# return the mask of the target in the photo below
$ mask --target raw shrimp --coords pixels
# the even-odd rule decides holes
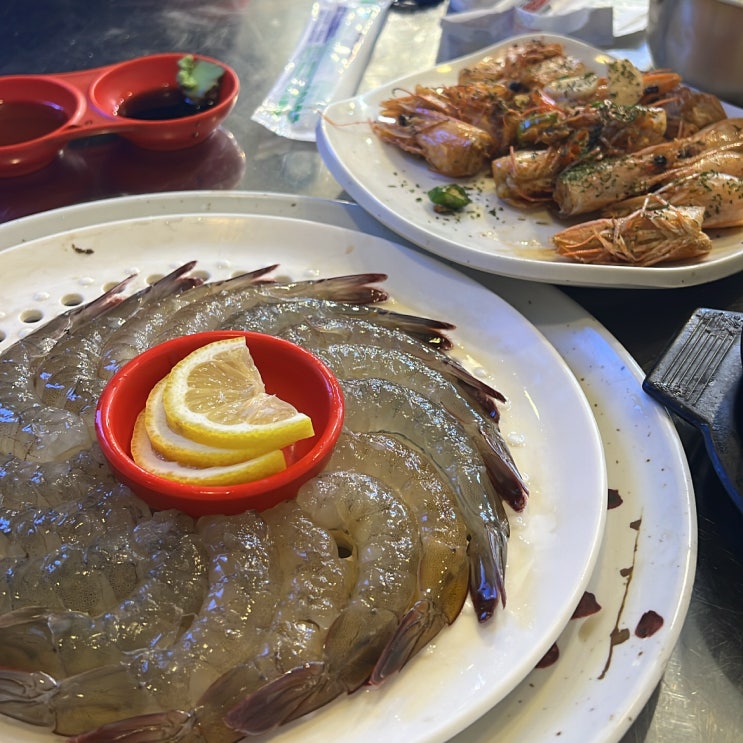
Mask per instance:
[[[583,263],[618,264],[650,266],[665,262],[700,258],[711,251],[711,239],[701,230],[705,207],[677,207],[666,205],[659,208],[641,208],[624,217],[614,218],[602,218],[576,225],[553,236],[553,241],[559,254]]]
[[[714,171],[705,171],[699,174],[692,174],[672,180],[650,194],[633,198],[614,204],[605,211],[606,216],[617,217],[626,215],[641,208],[654,208],[668,205],[681,206],[704,206],[703,228],[718,228],[743,226],[743,178]],[[740,158],[743,163],[743,154]]]
[[[498,422],[499,416],[497,402],[506,402],[504,395],[475,376],[450,356],[405,332],[355,317],[339,317],[324,318],[311,315],[298,324],[280,325],[277,320],[273,325],[274,333],[296,344],[322,348],[335,343],[354,343],[400,351],[416,357],[451,380],[471,403]]]
[[[467,533],[451,487],[425,459],[397,438],[381,433],[357,434],[347,431],[341,437],[330,461],[329,468],[351,469],[378,477],[401,496],[412,510],[418,525],[421,544],[421,558],[415,602],[407,611],[376,665],[369,681],[375,685],[398,670],[458,616],[466,598],[468,585]]]
[[[115,721],[75,738],[80,743],[94,743],[106,741],[141,741],[145,732],[148,743],[164,743],[177,740],[183,743],[232,743],[243,735],[225,726],[221,718],[234,705],[264,684],[267,678],[275,678],[301,663],[322,657],[325,634],[347,602],[354,579],[349,561],[339,556],[337,544],[328,531],[315,524],[294,500],[279,505],[263,513],[273,543],[283,545],[277,555],[281,571],[280,588],[275,593],[281,596],[268,631],[259,638],[262,645],[254,658],[240,660],[242,653],[236,652],[233,665],[213,682],[190,709],[181,707]]]
[[[107,465],[98,447],[94,446],[65,460],[39,463],[24,460],[12,455],[6,455],[0,461],[0,497],[4,506],[9,509],[20,510],[31,507],[43,509],[56,506],[68,502],[74,504],[79,500],[84,500],[93,489],[108,488],[112,491],[118,487],[118,482]],[[8,532],[11,537],[16,535]]]
[[[478,620],[484,622],[490,619],[499,601],[505,605],[505,575],[507,544],[510,528],[500,497],[494,490],[480,456],[457,420],[435,403],[413,391],[391,382],[377,379],[354,379],[342,381],[346,404],[345,426],[357,432],[383,431],[400,435],[429,459],[448,479],[454,489],[470,535],[470,590]]]
[[[313,521],[334,534],[337,542],[348,551],[357,562],[358,575],[349,602],[328,630],[321,659],[299,665],[265,685],[232,708],[225,717],[226,724],[239,732],[252,734],[265,731],[315,710],[343,693],[353,692],[367,681],[415,593],[421,544],[413,536],[418,531],[411,511],[400,497],[376,478],[353,471],[329,469],[301,487],[296,500]]]
[[[33,724],[45,725],[64,735],[76,735],[127,716],[159,712],[163,709],[178,709],[185,701],[197,699],[221,674],[238,660],[241,651],[252,657],[260,645],[261,629],[269,625],[274,612],[277,568],[276,549],[268,536],[265,524],[255,512],[250,511],[235,517],[204,517],[199,521],[198,530],[209,553],[209,586],[198,614],[173,644],[122,655],[118,662],[100,666],[59,680],[41,671],[0,670],[0,711]]]
[[[49,406],[64,408],[79,413],[83,412],[88,415],[90,428],[92,429],[92,412],[103,385],[96,373],[102,345],[111,334],[140,312],[146,312],[151,305],[172,294],[177,294],[200,284],[202,279],[186,275],[196,266],[194,261],[181,266],[174,271],[124,300],[115,308],[107,312],[95,323],[91,323],[69,334],[51,349],[37,370],[35,384],[39,400]]]
[[[402,331],[422,340],[430,346],[446,350],[451,347],[451,341],[442,333],[455,327],[450,323],[443,321],[395,312],[381,307],[364,305],[356,305],[312,298],[301,298],[288,302],[266,300],[247,309],[240,311],[224,320],[220,327],[227,329],[259,330],[274,335],[290,325],[303,322],[307,317],[313,316],[325,320],[337,318],[354,318],[363,319],[382,326]]]
[[[378,683],[396,671],[458,615],[468,589],[472,592],[478,618],[484,622],[505,597],[503,586],[508,522],[474,444],[457,420],[412,390],[376,380],[346,381],[348,419],[361,431],[398,430],[398,436],[347,433],[338,456],[365,457],[361,467],[337,459],[323,475],[307,484],[307,496],[264,513],[194,520],[176,512],[153,513],[114,478],[94,441],[67,458],[36,463],[10,453],[0,457],[0,516],[8,528],[0,533],[0,558],[4,569],[0,605],[0,712],[87,741],[234,743],[243,735],[224,721],[263,728],[295,718],[367,682]],[[132,313],[120,303],[97,329],[79,322],[47,342],[41,334],[26,343],[34,365],[49,351],[67,367],[88,336],[95,353],[114,349],[114,338],[128,354],[147,347],[169,332],[185,332],[250,320],[259,331],[272,332],[312,320],[314,336],[342,327],[357,346],[377,338],[362,358],[378,363],[386,342],[397,348],[390,363],[431,364],[431,375],[458,396],[459,414],[494,427],[500,394],[445,355],[451,324],[355,303],[384,299],[387,293],[368,284],[384,275],[367,275],[275,286],[254,275],[192,288],[163,296],[128,300]],[[271,718],[251,712],[262,697],[276,702]],[[72,392],[93,389],[97,375],[85,366],[84,379]],[[493,407],[476,414],[474,402],[489,397]],[[343,302],[327,300],[339,286],[344,286]]]
[[[9,559],[0,586],[0,608],[5,612],[29,606],[42,606],[51,611],[75,610],[94,615],[111,610],[122,602],[144,581],[155,577],[168,585],[178,583],[177,588],[185,613],[192,612],[197,608],[203,587],[203,558],[199,559],[199,547],[190,538],[192,519],[176,512],[161,512],[139,521],[133,529],[126,530],[127,517],[118,511],[111,521],[121,521],[108,531],[100,530],[88,544],[86,540],[63,542],[58,547],[36,557]]]
[[[525,507],[528,489],[495,422],[477,412],[446,378],[416,357],[394,349],[383,349],[377,346],[347,344],[333,344],[324,348],[308,347],[326,363],[340,379],[378,377],[397,383],[441,404],[443,408],[458,420],[477,448],[483,460],[492,483],[500,495],[516,510],[521,511]]]
[[[39,462],[66,457],[91,446],[90,432],[78,417],[65,411],[48,407],[39,402],[34,387],[34,374],[55,344],[67,335],[100,317],[123,300],[122,292],[132,277],[121,282],[101,296],[84,305],[61,314],[31,334],[9,347],[0,357],[0,398],[2,405],[0,412],[0,452]]]
[[[207,284],[199,290],[193,290],[181,298],[167,299],[155,306],[156,313],[150,311],[140,319],[136,318],[125,325],[111,337],[102,354],[99,375],[104,378],[111,376],[127,361],[152,346],[180,335],[213,329],[228,315],[250,307],[261,301],[288,301],[306,296],[324,298],[337,297],[340,302],[375,303],[387,299],[387,293],[372,284],[386,279],[385,274],[367,273],[358,275],[285,283],[256,283],[248,275],[213,284]]]

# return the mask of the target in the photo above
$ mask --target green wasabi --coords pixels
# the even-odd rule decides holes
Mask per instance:
[[[225,71],[221,66],[205,60],[197,60],[191,55],[186,55],[177,62],[179,70],[176,76],[176,81],[183,94],[191,104],[197,106],[210,105],[216,101],[219,91],[219,83]]]

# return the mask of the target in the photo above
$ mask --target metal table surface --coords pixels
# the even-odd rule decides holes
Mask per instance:
[[[241,95],[221,134],[195,150],[179,155],[139,155],[116,137],[102,137],[70,144],[64,160],[30,176],[0,180],[0,222],[68,204],[124,194],[189,189],[235,189],[298,194],[334,199],[347,197],[325,167],[314,144],[279,138],[252,121],[251,115],[283,68],[308,18],[311,0],[158,0],[41,0],[35,3],[5,0],[0,7],[0,74],[61,72],[98,66],[149,53],[176,51],[202,52],[227,62],[237,71],[241,81]],[[698,433],[679,420],[678,428],[692,468],[699,516],[699,557],[691,608],[664,677],[641,715],[625,736],[622,743],[686,741],[722,742],[743,740],[743,564],[740,551],[741,517],[730,505],[710,465]],[[702,286],[670,290],[649,290],[572,288],[564,290],[607,327],[647,372],[695,307],[743,311],[743,280],[734,276]],[[407,71],[426,68],[435,62],[440,36],[440,19],[447,6],[443,3],[414,12],[390,10],[359,89],[371,89]],[[629,39],[634,52],[645,55],[643,38]]]

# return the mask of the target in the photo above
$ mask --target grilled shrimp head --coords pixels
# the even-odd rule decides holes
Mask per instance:
[[[492,158],[495,147],[494,139],[484,130],[448,115],[432,110],[423,110],[410,116],[403,114],[393,121],[383,120],[372,122],[372,129],[382,140],[395,145],[405,151],[425,159],[432,169],[446,176],[453,177],[473,176],[483,170]]]

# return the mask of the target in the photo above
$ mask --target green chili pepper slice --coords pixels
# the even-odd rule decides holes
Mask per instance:
[[[435,205],[448,210],[456,211],[461,209],[468,205],[471,201],[464,188],[458,184],[450,184],[448,185],[435,187],[428,191],[428,195],[430,199]]]

